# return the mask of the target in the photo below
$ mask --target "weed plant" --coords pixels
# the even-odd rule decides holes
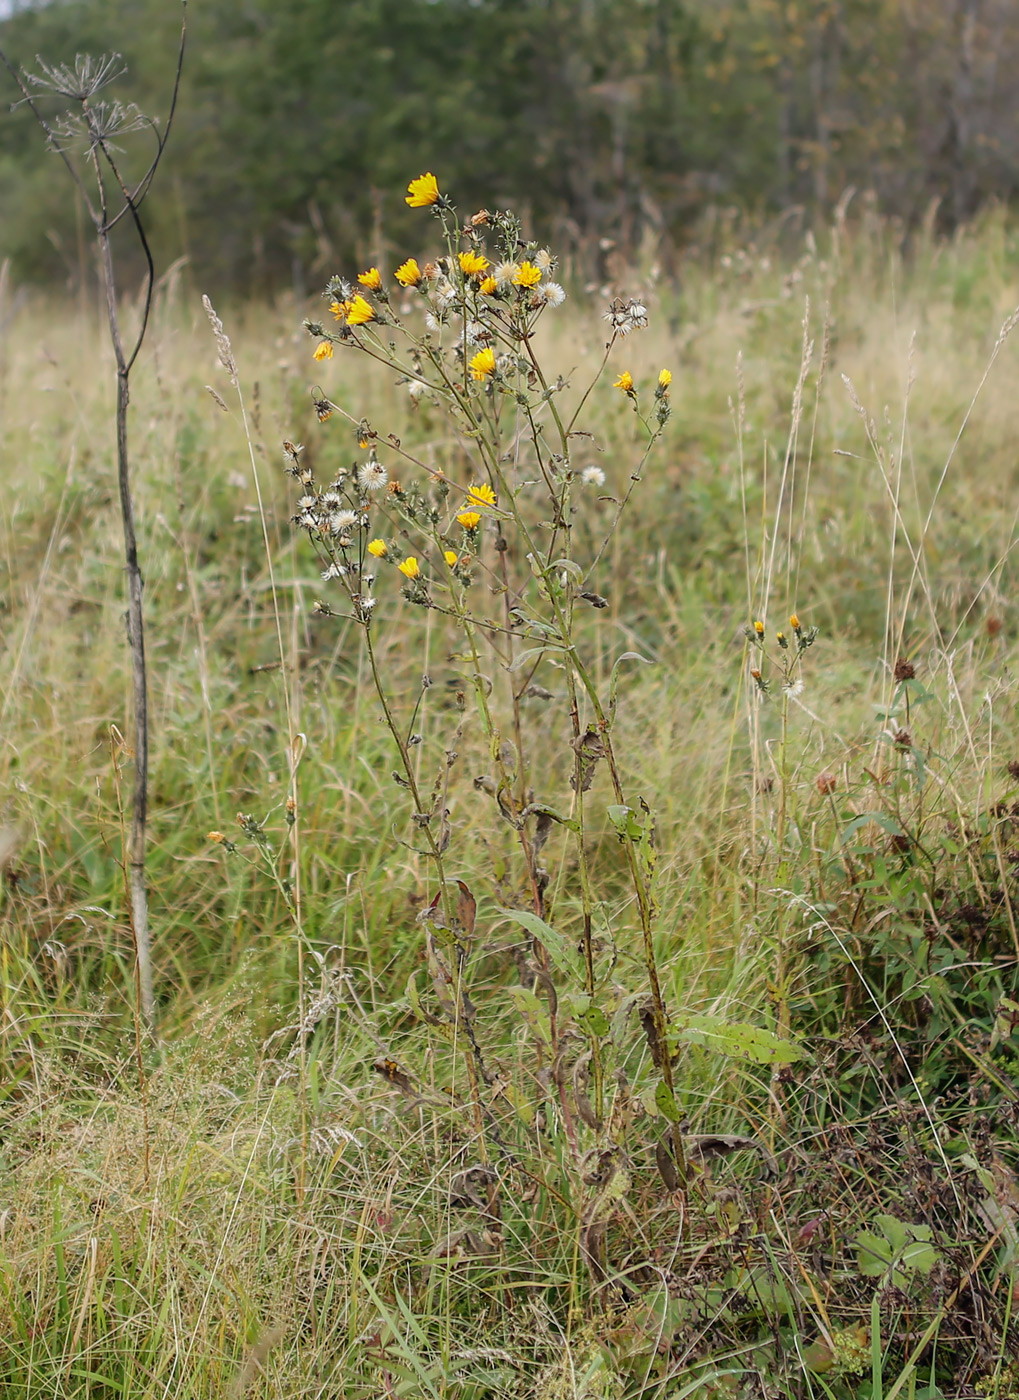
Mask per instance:
[[[43,309],[3,291],[2,409],[14,473],[3,494],[5,836],[2,1143],[7,1192],[0,1220],[5,1395],[837,1396],[1006,1396],[1014,1391],[1016,873],[1019,757],[1014,715],[1012,324],[1018,245],[1003,216],[902,259],[891,228],[845,218],[793,263],[731,230],[714,264],[690,256],[677,294],[645,267],[606,295],[607,321],[504,213],[462,221],[436,185],[413,182],[424,220],[416,283],[404,252],[332,285],[315,328],[315,386],[296,307],[224,309],[213,340],[179,269],[159,287],[135,402],[159,405],[135,427],[147,463],[137,498],[154,637],[153,916],[163,1049],[138,1071],[131,1042],[130,928],[113,851],[130,756],[118,738],[130,683],[121,659],[116,536],[90,317],[50,334]]]

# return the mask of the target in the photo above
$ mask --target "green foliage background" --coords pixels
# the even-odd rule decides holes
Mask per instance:
[[[734,204],[763,218],[799,205],[824,218],[851,187],[912,225],[937,203],[937,220],[950,226],[970,216],[984,199],[1012,197],[1019,173],[1019,137],[1014,108],[1019,18],[1009,0],[659,0],[295,0],[193,0],[179,124],[153,204],[157,247],[164,262],[186,252],[198,274],[242,291],[281,280],[314,287],[340,258],[381,256],[410,230],[379,215],[380,196],[422,169],[434,167],[465,209],[481,198],[520,205],[586,277],[604,275],[609,242],[628,256],[651,241],[667,257],[677,241],[708,237],[717,209]],[[166,111],[180,11],[171,0],[54,0],[20,10],[0,26],[0,41],[17,64],[68,61],[79,51],[121,50],[130,68],[119,90],[154,115]],[[0,251],[24,278],[81,280],[85,255],[57,166],[39,158],[37,134],[25,109],[0,117]]]

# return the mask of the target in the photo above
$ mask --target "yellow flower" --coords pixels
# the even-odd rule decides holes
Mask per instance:
[[[613,387],[617,388],[628,394],[632,392],[634,387],[634,382],[632,376],[629,371],[623,371],[614,383]]]
[[[456,552],[448,550],[444,552],[444,558],[448,566],[451,568],[455,567],[458,562],[458,556]]]
[[[472,506],[493,506],[497,503],[495,493],[490,485],[484,484],[473,484],[468,493],[468,504]]]
[[[322,341],[316,348],[314,352],[314,359],[320,362],[332,358],[334,353],[334,349],[331,341]]]
[[[368,553],[375,558],[384,558],[388,553],[388,547],[382,538],[377,538],[370,541],[367,546]]]
[[[521,265],[512,279],[513,284],[526,289],[532,288],[542,281],[543,274],[541,269],[528,261],[524,261]]]
[[[790,617],[789,622],[792,629],[796,632],[801,631],[798,615],[794,613]]]
[[[479,291],[483,294],[490,295],[494,294],[498,289],[498,282],[496,278],[490,275],[484,278],[479,287]]]
[[[410,181],[405,202],[412,208],[426,207],[435,205],[440,197],[436,178],[430,171]]]
[[[207,832],[207,839],[216,844],[223,844],[226,839],[223,833],[217,830]]]
[[[763,637],[765,630],[764,622],[760,620],[755,620],[753,624],[754,630],[759,637]]]
[[[376,290],[380,288],[382,279],[379,271],[377,267],[372,267],[359,275],[357,280],[361,285],[370,290]]]
[[[356,326],[368,323],[376,318],[376,311],[362,295],[357,293],[347,305],[346,315],[347,325]]]
[[[663,390],[668,388],[671,384],[672,380],[672,373],[667,369],[662,369],[658,377],[658,384]]]
[[[418,578],[420,574],[420,566],[417,558],[413,556],[409,556],[398,565],[398,570],[411,580]]]
[[[490,266],[488,259],[472,250],[465,252],[460,252],[458,256],[461,269],[468,276],[480,275]]]
[[[397,269],[394,275],[401,286],[407,287],[417,285],[423,276],[417,261],[413,258],[409,258]]]
[[[471,511],[465,511],[458,514],[456,518],[458,522],[465,530],[472,531],[476,529],[480,522],[481,516],[479,513]]]
[[[486,347],[475,354],[468,363],[473,380],[482,381],[495,372],[495,351],[490,347]]]
[[[338,320],[344,319],[350,307],[350,303],[346,301],[341,302],[335,300],[331,302],[329,309]]]

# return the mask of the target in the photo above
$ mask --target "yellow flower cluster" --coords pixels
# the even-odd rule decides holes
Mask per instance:
[[[667,369],[662,369],[659,374],[655,391],[655,399],[660,400],[667,397],[673,378],[671,371]],[[612,385],[631,397],[636,397],[635,382],[632,375],[629,371],[622,371]]]
[[[397,269],[394,275],[397,281],[404,287],[416,286],[421,281],[422,272],[415,258],[409,258]]]
[[[410,181],[405,202],[413,208],[434,206],[441,199],[436,178],[430,171],[420,176]]]
[[[356,326],[368,323],[376,318],[375,308],[358,292],[347,305],[346,321],[349,326]]]
[[[513,284],[524,289],[530,289],[535,287],[543,280],[543,274],[540,268],[525,260],[521,265],[512,279]]]
[[[352,298],[342,301],[333,301],[329,307],[336,319],[353,327],[369,323],[377,318],[376,310],[361,293],[356,293]]]
[[[474,507],[495,507],[497,498],[491,486],[486,483],[481,484],[473,484],[470,488],[468,494],[468,504]]]
[[[510,315],[529,324],[536,313],[560,306],[567,296],[563,287],[551,279],[557,262],[551,253],[535,243],[526,244],[525,256],[518,260],[512,253],[519,244],[515,235],[507,241],[501,217],[482,209],[466,223],[461,233],[472,245],[422,265],[414,256],[401,261],[392,276],[401,289],[419,288],[430,304],[430,329],[448,324],[452,314],[465,322],[492,315],[488,303],[477,298],[500,298]],[[338,276],[332,280],[330,310],[346,331],[375,323],[400,326],[400,322],[391,311],[382,271],[374,264],[357,274],[355,288]],[[409,181],[405,203],[412,208],[434,208],[442,215],[447,236],[446,215],[454,206],[440,191],[437,177],[430,170]],[[477,351],[468,362],[470,377],[479,384],[495,378],[497,350],[490,344]],[[503,232],[502,259],[495,267],[476,242],[480,229],[493,227]],[[330,338],[313,352],[319,361],[333,357],[332,344],[349,339],[347,335]],[[322,330],[310,321],[305,324],[313,334]],[[500,329],[493,324],[496,339],[501,339]],[[477,339],[493,341],[492,333]]]
[[[477,396],[480,419],[487,418],[491,399],[506,395],[528,405],[536,383],[518,349],[528,341],[538,315],[562,305],[568,293],[554,278],[557,262],[552,252],[535,241],[522,242],[514,217],[483,209],[462,223],[431,170],[409,181],[405,202],[411,209],[432,208],[439,215],[446,252],[429,260],[405,257],[385,279],[382,268],[371,264],[353,278],[333,277],[326,288],[329,308],[341,326],[331,334],[313,319],[304,324],[316,340],[313,358],[320,363],[333,358],[335,344],[369,351],[399,366],[414,403],[427,391],[430,403],[443,399],[443,382],[452,397]],[[371,592],[379,570],[372,561],[393,563],[405,581],[403,593],[408,602],[431,606],[431,589],[466,585],[481,544],[480,530],[488,512],[500,514],[496,489],[486,480],[454,488],[453,519],[464,534],[448,539],[420,529],[419,492],[403,490],[374,455],[374,443],[384,441],[362,421],[355,434],[362,450],[373,449],[368,461],[338,474],[334,484],[319,490],[308,466],[288,468],[305,486],[294,518],[330,557],[322,578],[342,580],[357,620],[367,627],[377,601]],[[386,490],[412,529],[400,537],[416,540],[423,555],[408,554],[394,541],[357,533],[377,501],[386,501]],[[641,301],[615,299],[609,312],[614,339],[648,323],[647,309]],[[352,336],[351,330],[374,325],[408,336],[410,355],[402,362],[384,338]],[[389,299],[394,290],[419,289],[427,332],[414,333],[403,323],[411,308],[403,295]],[[670,415],[671,370],[658,372],[653,413],[662,428]],[[638,391],[632,372],[620,371],[613,386],[629,397],[633,411],[638,411]],[[581,474],[585,484],[605,482],[602,470],[592,465]],[[315,402],[320,418],[327,417],[332,405],[325,399]],[[374,529],[390,529],[385,506]],[[429,521],[438,524],[438,510],[429,506]],[[434,472],[446,495],[451,484]]]
[[[490,266],[488,259],[474,250],[459,252],[458,258],[461,269],[466,276],[478,276],[484,273]]]
[[[482,381],[494,374],[496,366],[495,351],[490,347],[486,347],[474,355],[469,362],[470,376],[477,381]]]

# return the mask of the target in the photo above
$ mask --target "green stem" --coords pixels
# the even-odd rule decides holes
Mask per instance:
[[[386,724],[398,748],[404,773],[415,807],[416,814],[426,815],[409,750],[393,714],[380,675],[372,639],[370,626],[365,625],[363,629],[373,682],[383,711]],[[422,827],[436,871],[442,897],[444,910],[452,930],[455,906],[445,871],[441,852],[429,822],[424,822]]]

